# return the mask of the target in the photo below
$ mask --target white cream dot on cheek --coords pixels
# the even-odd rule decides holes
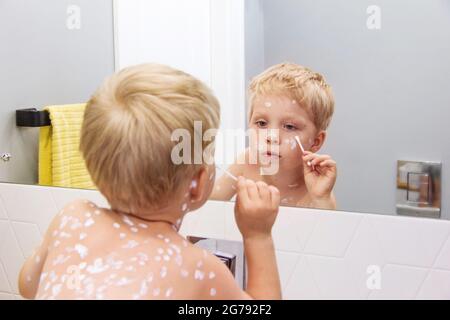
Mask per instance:
[[[215,277],[216,276],[214,272],[210,272],[209,275],[209,279],[214,279]]]
[[[124,233],[120,233],[119,235],[120,239],[125,239],[126,238],[126,234]]]
[[[138,233],[138,229],[134,227],[133,226],[130,230],[134,233]]]
[[[140,227],[144,229],[147,229],[148,227],[148,225],[141,223],[140,222],[139,227]]]
[[[155,256],[154,260],[155,258],[155,261],[160,262],[162,260],[161,256]]]
[[[182,208],[181,208],[184,213],[186,211],[188,207],[186,203],[185,202],[182,206]]]
[[[173,290],[174,289],[170,288],[166,290],[166,294],[165,295],[166,297],[170,297],[172,294]]]
[[[211,288],[210,293],[211,296],[216,296],[216,292],[217,293],[215,288]]]
[[[120,224],[116,223],[114,223],[113,226],[114,228],[119,229],[120,228]]]
[[[265,101],[264,106],[268,108],[272,107],[272,103],[270,102],[266,102]]]

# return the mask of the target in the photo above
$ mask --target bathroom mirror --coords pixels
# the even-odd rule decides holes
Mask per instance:
[[[2,0],[0,4],[0,39],[7,44],[0,52],[1,71],[0,76],[0,182],[27,184],[39,184],[39,127],[16,126],[16,110],[34,108],[40,111],[46,106],[83,103],[107,75],[128,65],[144,62],[160,62],[182,69],[198,77],[212,87],[222,104],[222,128],[246,131],[249,127],[247,89],[252,79],[269,67],[282,62],[292,62],[309,68],[323,75],[334,92],[335,110],[323,145],[317,153],[330,155],[337,165],[337,178],[333,190],[338,210],[450,219],[449,202],[450,192],[446,186],[450,178],[450,171],[444,167],[450,157],[447,139],[450,133],[447,123],[450,101],[450,2],[442,0],[395,0],[374,2],[357,0],[249,0],[236,2],[224,0],[113,1],[109,0],[86,1],[44,0],[36,3],[25,0]],[[248,138],[240,137],[238,143],[219,147],[218,179],[248,144]],[[283,196],[284,205],[296,205],[285,200],[290,196]]]

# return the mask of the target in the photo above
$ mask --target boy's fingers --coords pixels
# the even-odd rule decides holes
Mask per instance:
[[[255,184],[257,185],[260,198],[265,199],[263,200],[269,199],[270,201],[270,192],[268,188],[268,185],[264,182],[260,181]]]
[[[249,198],[248,192],[247,190],[246,179],[241,176],[238,179],[238,184],[237,182],[238,189],[237,194],[239,199],[240,199],[243,201],[247,201]]]
[[[327,155],[319,155],[312,160],[311,161],[311,165],[313,165],[314,166],[319,164],[320,162],[331,159],[331,157]]]
[[[270,192],[272,208],[274,209],[278,209],[280,202],[280,194],[279,190],[275,187],[273,186],[269,186],[268,188]]]
[[[321,167],[336,167],[337,164],[336,163],[334,160],[329,159],[329,160],[322,161],[319,165]]]
[[[259,198],[258,193],[258,188],[255,182],[251,180],[247,179],[246,182],[246,186],[248,194],[250,201],[251,201],[255,200]]]

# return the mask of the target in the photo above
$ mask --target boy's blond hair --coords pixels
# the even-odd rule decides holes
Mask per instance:
[[[132,213],[159,208],[167,204],[169,199],[177,196],[180,188],[198,170],[198,165],[190,164],[175,165],[171,158],[172,149],[178,142],[172,141],[171,136],[175,129],[186,129],[190,134],[192,147],[194,143],[194,135],[201,139],[204,148],[208,145],[203,140],[203,132],[194,129],[194,121],[202,121],[202,130],[217,129],[220,119],[220,108],[219,103],[209,88],[201,82],[190,75],[163,65],[153,64],[144,64],[124,69],[108,78],[92,97],[86,108],[81,135],[80,149],[86,162],[87,169],[99,190],[106,198],[113,209]]]
[[[250,107],[249,118],[250,120],[253,110],[253,105],[255,100],[258,96],[275,95],[286,95],[297,102],[308,111],[312,114],[314,123],[318,130],[326,130],[330,123],[334,110],[334,96],[331,88],[326,82],[325,78],[320,74],[312,71],[305,67],[292,63],[282,63],[271,67],[259,75],[252,79],[249,92]]]

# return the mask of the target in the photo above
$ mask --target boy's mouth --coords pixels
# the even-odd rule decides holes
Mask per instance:
[[[262,155],[266,157],[275,158],[281,158],[281,157],[278,153],[271,151],[265,151],[267,152],[263,152]]]

